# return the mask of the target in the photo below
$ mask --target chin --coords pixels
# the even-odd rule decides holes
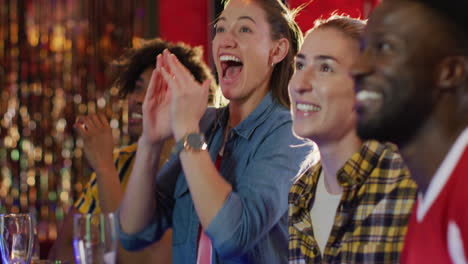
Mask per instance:
[[[223,90],[222,91],[224,97],[230,101],[239,101],[241,102],[245,100],[245,99],[249,97],[244,95],[246,94],[242,94],[242,91],[236,87],[230,87],[230,88]]]
[[[223,90],[222,88],[222,95],[227,99],[231,101],[231,100],[235,99],[232,93],[233,92],[227,89]]]
[[[384,123],[388,123],[388,119],[383,112],[376,109],[370,109],[366,107],[357,107],[357,118],[356,131],[358,136],[363,140],[367,140],[374,139],[382,142],[391,140],[391,132],[388,134],[386,130],[390,131],[394,129],[389,129],[388,124]]]
[[[374,120],[372,121],[359,119],[357,123],[357,133],[360,138],[364,140],[375,139],[381,141],[387,141],[388,139],[387,135],[384,135],[384,134],[378,121]]]
[[[413,138],[423,123],[423,119],[415,117],[408,114],[405,116],[380,118],[358,119],[357,126],[357,133],[360,138],[364,140],[374,139],[383,142],[391,142],[395,144],[400,148],[405,147]]]
[[[298,124],[293,124],[293,132],[297,137],[304,138],[309,138],[314,134],[312,130],[306,126],[305,126]]]
[[[131,138],[133,139],[134,138],[138,139],[142,133],[142,129],[140,128],[131,128],[129,127],[128,133],[130,137]]]

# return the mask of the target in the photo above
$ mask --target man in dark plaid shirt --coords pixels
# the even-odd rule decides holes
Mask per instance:
[[[300,176],[292,186],[289,196],[289,263],[398,263],[407,227],[408,220],[416,197],[416,187],[395,145],[371,140],[362,142],[356,134],[356,116],[353,83],[349,71],[352,64],[359,53],[359,38],[365,26],[363,21],[342,17],[335,17],[316,25],[307,35],[301,50],[296,58],[296,71],[290,84],[294,130],[297,135],[314,140],[320,151],[320,161]]]

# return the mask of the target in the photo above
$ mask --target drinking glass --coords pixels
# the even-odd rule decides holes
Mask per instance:
[[[34,233],[33,232],[33,225],[31,217],[29,214],[0,214],[0,246],[2,258],[4,264],[25,264],[30,263],[31,259]]]
[[[111,213],[107,214],[74,214],[74,234],[73,243],[75,259],[77,264],[115,264],[117,245],[117,235],[116,222],[114,214]]]
[[[68,264],[70,263],[66,261],[54,260],[33,260],[32,259],[31,264]]]

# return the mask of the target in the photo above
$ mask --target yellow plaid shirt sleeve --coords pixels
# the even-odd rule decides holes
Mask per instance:
[[[84,190],[79,199],[78,198],[74,205],[79,212],[84,214],[89,213],[101,213],[101,208],[99,202],[99,194],[98,190],[96,174],[93,172]],[[137,143],[129,146],[119,149],[118,153],[114,156],[114,160],[118,173],[122,188],[124,189],[130,176],[131,172],[133,166]]]
[[[353,155],[337,173],[337,178],[343,189],[343,195],[337,210],[333,226],[325,250],[321,252],[315,240],[309,211],[314,201],[314,194],[321,168],[320,164],[313,166],[294,183],[290,191],[289,198],[289,263],[398,263],[400,254],[407,228],[408,219],[415,200],[417,189],[416,184],[411,180],[409,172],[395,146],[391,144],[383,144],[376,141],[366,141],[358,152]]]

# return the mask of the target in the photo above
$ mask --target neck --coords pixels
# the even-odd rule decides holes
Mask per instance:
[[[229,104],[229,126],[234,127],[244,120],[252,112],[253,112],[258,105],[266,95],[269,91],[265,88],[265,92],[260,92],[252,93],[248,98],[236,100],[231,100]]]
[[[140,136],[141,135],[135,136],[131,134],[130,135],[130,142],[127,144],[131,145],[137,143]]]
[[[332,194],[338,194],[342,192],[342,188],[337,179],[337,173],[351,157],[355,153],[358,151],[361,146],[362,142],[358,137],[355,130],[353,130],[338,141],[334,140],[333,142],[316,142],[319,148],[321,157],[321,162],[325,183],[327,187],[328,192]]]
[[[452,111],[446,111],[452,107],[439,107],[429,119],[421,126],[408,143],[401,147],[401,153],[411,173],[412,178],[414,179],[418,186],[419,191],[424,195],[435,173],[445,158],[457,138],[468,125],[468,118],[461,115],[457,115]]]

